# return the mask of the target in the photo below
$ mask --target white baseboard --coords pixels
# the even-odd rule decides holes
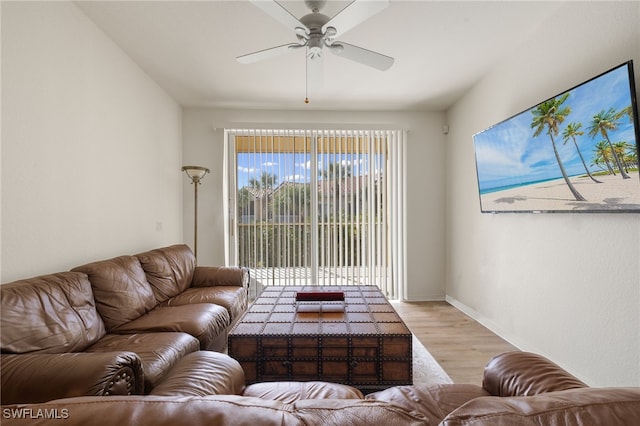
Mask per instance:
[[[499,326],[488,318],[453,297],[446,295],[446,301],[456,308],[464,313],[482,325],[501,338],[522,351],[529,351],[536,352],[536,348],[532,348],[520,339],[507,333]]]
[[[422,302],[445,301],[450,304],[482,325],[501,338],[520,350],[541,353],[540,349],[533,347],[525,342],[521,339],[504,331],[500,326],[487,317],[451,296],[447,295],[443,297],[440,296],[417,299],[405,300],[391,300],[391,302],[404,302],[408,303],[415,302]]]
[[[434,302],[438,301],[439,302],[446,301],[446,298],[443,296],[434,296],[432,297],[429,296],[420,298],[404,299],[394,299],[394,301],[401,302],[409,303],[416,302]]]

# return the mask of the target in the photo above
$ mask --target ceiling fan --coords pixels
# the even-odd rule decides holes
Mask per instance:
[[[308,81],[313,86],[318,87],[322,85],[323,75],[323,68],[322,61],[324,48],[337,55],[368,66],[385,71],[393,65],[394,58],[360,47],[336,40],[341,35],[378,13],[389,5],[389,0],[354,0],[332,18],[320,13],[328,0],[304,0],[305,4],[312,12],[298,19],[275,0],[249,0],[253,4],[294,32],[297,38],[297,43],[291,43],[278,46],[243,55],[236,58],[240,63],[251,63],[281,55],[302,48],[307,48]]]

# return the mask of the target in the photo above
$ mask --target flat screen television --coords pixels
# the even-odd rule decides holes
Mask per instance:
[[[640,131],[632,60],[630,60],[564,92],[474,135],[474,144],[481,209],[483,213],[518,212],[640,212],[640,182],[638,154],[640,149]]]

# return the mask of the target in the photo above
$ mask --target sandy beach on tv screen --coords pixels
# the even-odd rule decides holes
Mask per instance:
[[[481,195],[482,211],[595,211],[636,210],[640,213],[640,180],[637,171],[629,172],[630,179],[623,179],[618,172],[616,176],[610,175],[593,176],[603,183],[595,183],[587,176],[574,177],[570,178],[573,185],[587,201],[576,201],[563,178],[556,180]]]

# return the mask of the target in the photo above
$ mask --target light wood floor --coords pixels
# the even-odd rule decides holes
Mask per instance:
[[[447,302],[398,302],[392,304],[407,326],[411,330],[443,368],[455,383],[468,383],[480,385],[484,367],[491,357],[497,354],[518,349],[499,337],[483,326]]]

